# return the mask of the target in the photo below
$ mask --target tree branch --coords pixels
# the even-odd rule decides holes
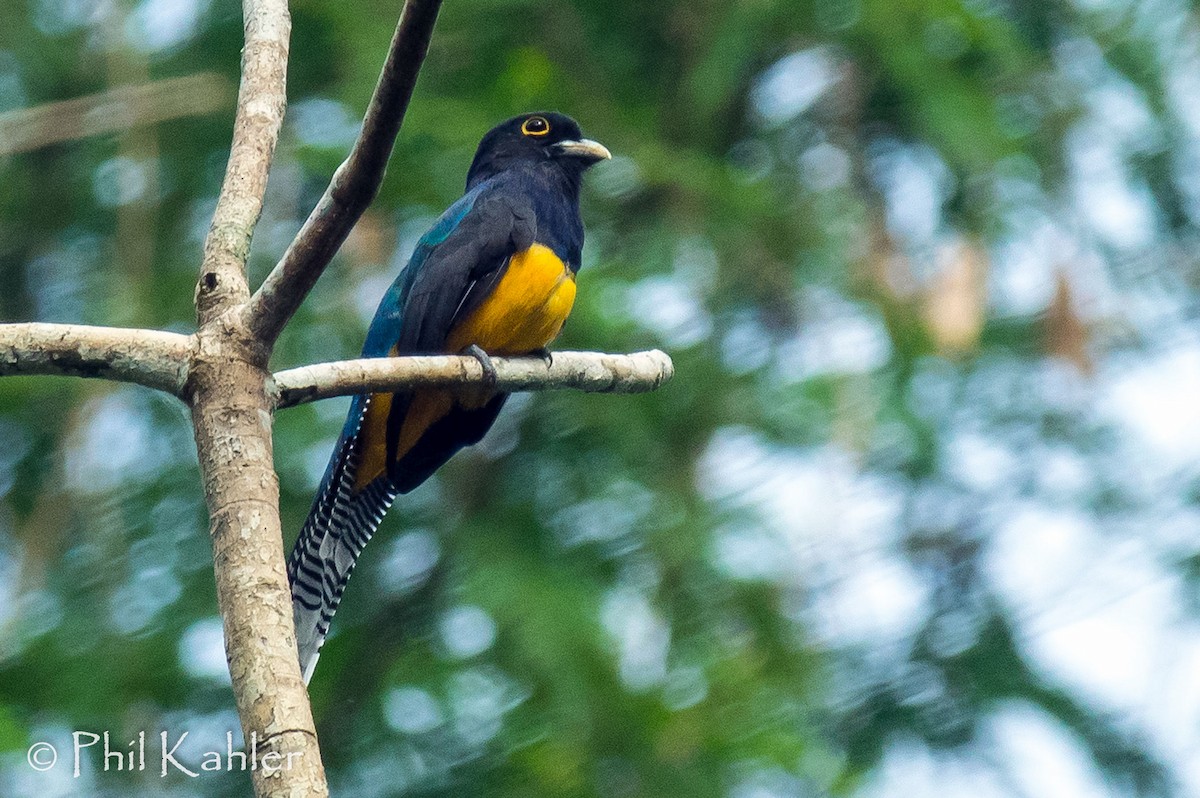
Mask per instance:
[[[243,0],[245,43],[242,53],[242,71],[231,151],[217,205],[204,246],[203,264],[196,292],[197,311],[201,325],[237,304],[245,302],[249,295],[245,272],[252,234],[260,216],[270,167],[286,107],[286,79],[291,21],[286,0]]]
[[[0,376],[17,375],[59,375],[108,379],[142,385],[180,396],[185,385],[194,339],[190,336],[160,331],[65,324],[23,323],[19,324],[0,324]]]
[[[362,359],[317,364],[279,372],[274,375],[278,407],[283,408],[330,397],[363,393],[407,390],[421,386],[431,387],[476,386],[483,384],[484,374],[479,362],[471,356],[429,356]],[[666,354],[657,349],[625,355],[584,352],[555,352],[550,364],[537,357],[491,358],[497,374],[496,388],[506,392],[572,388],[590,392],[636,393],[655,390],[673,376],[673,363]]]
[[[35,149],[64,141],[126,131],[182,117],[205,115],[226,108],[232,88],[222,76],[211,73],[200,73],[186,76],[162,79],[135,85],[123,85],[92,95],[0,113],[0,156]]]
[[[252,233],[259,218],[269,171],[284,113],[290,20],[286,0],[244,0],[245,36],[241,81],[230,158],[205,248],[196,295],[199,329],[186,393],[191,402],[194,433],[210,518],[216,588],[234,696],[245,739],[258,738],[260,760],[275,754],[289,766],[278,770],[252,769],[252,781],[257,798],[326,797],[328,790],[308,698],[299,670],[290,591],[285,569],[280,519],[278,479],[273,466],[272,399],[267,393],[269,349],[249,332],[241,309],[250,296],[244,272]]]
[[[250,330],[266,345],[271,345],[303,301],[363,213],[376,196],[428,47],[442,0],[406,0],[384,65],[356,142],[348,158],[336,171],[324,194],[279,262],[252,298],[246,313]]]

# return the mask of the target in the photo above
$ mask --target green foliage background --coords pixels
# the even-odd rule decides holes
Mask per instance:
[[[652,396],[614,397],[561,392],[515,399],[490,437],[393,509],[353,581],[310,691],[334,794],[361,796],[701,796],[1194,794],[1200,709],[1194,687],[1198,476],[1197,415],[1153,386],[1195,387],[1200,31],[1192,5],[1177,0],[753,0],[746,2],[448,0],[381,196],[281,341],[277,367],[355,356],[375,303],[428,222],[458,196],[477,138],[498,119],[541,107],[568,112],[618,156],[593,172],[583,205],[589,235],[576,310],[558,347],[626,351],[661,346],[675,358],[677,378]],[[192,751],[220,748],[237,724],[221,656],[204,509],[186,415],[176,402],[135,388],[46,378],[0,380],[0,795],[242,795],[242,774],[109,773],[89,754],[81,777],[29,768],[25,748],[43,738],[65,749],[72,730],[108,731],[122,748],[142,730],[192,734]],[[0,31],[0,137],[15,112],[128,84],[213,71],[228,87],[224,110],[0,155],[0,318],[192,329],[192,291],[202,240],[226,158],[241,37],[239,7],[226,0],[9,0]],[[289,115],[251,265],[256,281],[274,264],[349,146],[390,37],[400,3],[297,0],[294,13]],[[346,407],[331,401],[281,412],[275,442],[288,544],[303,518]],[[1110,688],[1128,651],[1146,649],[1144,702]],[[1158,597],[1105,626],[1106,612],[1146,586]],[[1057,630],[1100,616],[1098,632],[1047,644]]]

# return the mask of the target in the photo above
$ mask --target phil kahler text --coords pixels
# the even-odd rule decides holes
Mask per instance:
[[[72,734],[73,748],[73,775],[79,778],[81,760],[85,757],[103,757],[103,771],[143,772],[149,769],[158,768],[162,778],[175,771],[193,779],[203,772],[261,770],[267,774],[292,769],[293,758],[299,756],[299,752],[280,753],[275,751],[259,753],[257,732],[250,734],[248,750],[235,750],[233,732],[227,732],[225,750],[188,751],[185,743],[190,733],[184,732],[173,738],[165,731],[160,732],[158,748],[147,744],[147,734],[143,731],[134,739],[123,745],[112,746],[109,731],[101,734],[75,730]]]

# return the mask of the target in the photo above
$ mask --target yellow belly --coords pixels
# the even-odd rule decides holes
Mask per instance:
[[[448,353],[457,353],[475,344],[491,355],[523,355],[545,348],[558,336],[572,308],[576,292],[575,276],[549,247],[535,244],[512,257],[503,276],[489,297],[469,316],[450,331],[444,349]],[[355,489],[362,489],[386,470],[386,420],[391,409],[391,394],[373,394],[370,400],[360,433],[361,459],[355,482]],[[427,390],[414,393],[401,428],[396,448],[396,458],[403,457],[431,425],[451,411],[456,401],[456,394],[443,390]],[[491,394],[472,393],[458,396],[459,403],[469,407],[480,407],[490,399]]]
[[[492,293],[471,315],[450,332],[445,351],[458,352],[474,344],[493,355],[522,355],[544,348],[558,336],[572,308],[576,292],[574,275],[550,248],[535,243],[528,249],[513,256],[501,280]]]

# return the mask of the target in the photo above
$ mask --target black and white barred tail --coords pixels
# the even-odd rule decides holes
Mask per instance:
[[[359,396],[352,407],[353,426],[348,425],[329,465],[307,519],[297,539],[288,563],[288,575],[291,583],[299,660],[305,684],[310,680],[331,622],[356,562],[397,494],[385,474],[355,493],[354,487],[358,458],[358,429],[370,399]]]

